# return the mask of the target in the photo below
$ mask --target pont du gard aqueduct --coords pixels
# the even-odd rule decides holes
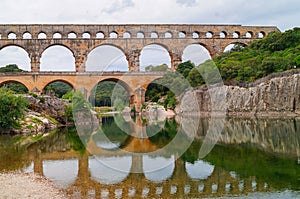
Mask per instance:
[[[11,73],[0,73],[0,85],[10,82],[17,82],[22,84],[27,87],[29,91],[34,91],[41,92],[49,84],[56,81],[62,81],[67,83],[75,89],[85,89],[88,95],[97,83],[108,80],[121,83],[128,91],[131,97],[131,105],[135,104],[138,108],[144,101],[144,93],[149,83],[158,78],[162,77],[162,73],[140,72],[140,55],[143,48],[149,45],[154,44],[159,45],[166,49],[171,59],[171,67],[173,71],[182,62],[183,49],[192,44],[199,44],[206,48],[209,53],[212,57],[223,52],[227,45],[239,43],[245,45],[249,45],[251,41],[263,38],[271,32],[280,30],[276,27],[231,25],[206,25],[184,24],[180,25],[174,24],[147,24],[97,25],[39,24],[24,24],[20,25],[4,24],[0,25],[0,50],[9,46],[19,46],[27,52],[31,62],[31,68],[30,72]],[[116,47],[121,50],[124,54],[128,63],[128,72],[86,72],[86,63],[88,55],[96,48],[103,45],[108,45]],[[40,72],[40,60],[43,53],[46,49],[55,45],[64,46],[70,50],[74,56],[75,62],[74,72]]]

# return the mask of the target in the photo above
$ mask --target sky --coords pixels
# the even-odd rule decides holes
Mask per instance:
[[[13,1],[9,0],[1,0],[1,5],[0,24],[50,24],[54,23],[59,24],[132,24],[136,23],[147,24],[215,24],[232,24],[277,26],[282,32],[291,28],[300,26],[300,0],[294,0],[226,0],[150,0],[59,0],[17,0]],[[8,62],[19,53],[22,54],[21,49],[9,49],[3,52],[4,49],[0,51],[0,66]],[[163,49],[152,47],[153,54],[145,61],[143,65],[147,65],[149,61],[153,60],[154,54],[162,54]],[[123,63],[122,59],[122,55],[118,55],[113,61],[107,61],[108,64],[119,63]],[[54,50],[54,53],[50,51],[47,59],[54,60],[55,54],[64,54]],[[28,64],[28,59],[19,64],[25,69]],[[162,63],[170,61],[163,54]],[[48,64],[44,65],[44,68],[49,69],[51,63],[47,60]],[[62,61],[56,58],[56,63],[62,63]],[[66,62],[70,62],[71,58],[65,58]],[[150,54],[148,51],[152,51],[147,48],[144,52]],[[95,64],[98,60],[89,62]],[[96,66],[92,65],[91,70]],[[68,52],[65,52],[67,57]]]

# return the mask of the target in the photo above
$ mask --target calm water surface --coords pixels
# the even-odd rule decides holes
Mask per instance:
[[[213,148],[205,149],[209,152],[203,159],[199,155],[212,123],[211,119],[203,118],[195,122],[191,119],[171,119],[163,121],[149,121],[138,118],[130,120],[118,116],[102,118],[101,130],[86,134],[78,133],[75,128],[61,129],[29,145],[27,139],[17,136],[0,135],[0,172],[17,171],[37,173],[52,181],[58,187],[62,189],[73,198],[229,198],[233,197],[248,198],[300,198],[300,119],[291,118],[283,119],[227,118],[221,132],[217,136],[218,142]],[[178,134],[181,141],[172,142],[177,139]],[[186,150],[182,151],[182,146],[187,146]]]

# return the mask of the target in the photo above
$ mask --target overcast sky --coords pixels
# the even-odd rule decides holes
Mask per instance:
[[[179,24],[183,23],[190,24],[230,24],[253,25],[273,25],[278,27],[283,31],[300,25],[300,0],[232,0],[168,0],[37,0],[1,0],[0,11],[1,9],[0,19],[0,23],[26,24],[49,23],[93,24],[144,23],[174,23]],[[0,65],[7,61],[7,53],[0,52]]]

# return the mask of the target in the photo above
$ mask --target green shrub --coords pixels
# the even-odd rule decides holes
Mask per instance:
[[[18,126],[18,121],[24,117],[26,112],[26,108],[27,108],[29,104],[27,100],[20,96],[15,96],[13,92],[8,90],[4,88],[0,88],[0,105],[1,103],[0,110],[0,127],[4,128],[15,127],[13,126]]]

